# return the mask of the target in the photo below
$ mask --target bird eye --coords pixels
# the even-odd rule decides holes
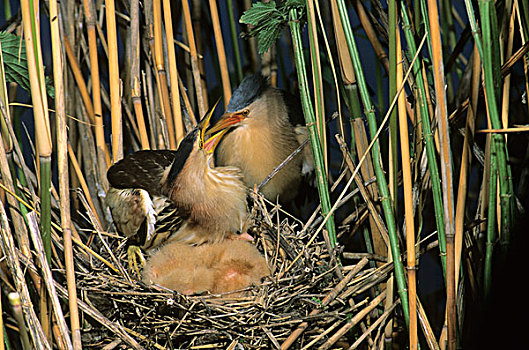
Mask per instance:
[[[245,109],[242,111],[242,115],[245,116],[249,116],[247,115],[251,112],[247,109]]]

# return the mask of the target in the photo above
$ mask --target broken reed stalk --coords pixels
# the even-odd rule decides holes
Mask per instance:
[[[63,70],[64,66],[63,61],[62,44],[57,2],[56,0],[50,0],[49,4],[53,59],[56,121],[58,170],[60,199],[60,206],[61,224],[63,231],[63,240],[66,277],[69,296],[68,300],[70,315],[70,324],[72,336],[71,342],[74,350],[82,349],[79,317],[77,305],[77,294],[75,280],[75,268],[74,264],[71,232],[70,203],[70,198],[68,172],[68,159],[67,148],[68,138],[66,124],[66,114],[65,103]]]
[[[395,267],[395,274],[398,288],[398,292],[401,299],[405,320],[407,324],[409,320],[408,299],[406,291],[406,284],[402,262],[400,258],[400,250],[397,237],[397,229],[393,212],[393,208],[390,200],[387,183],[380,159],[380,147],[378,139],[376,138],[378,129],[373,107],[370,98],[359,57],[347,10],[343,0],[337,0],[338,12],[343,26],[348,48],[353,64],[358,83],[359,89],[367,119],[373,145],[372,150],[373,161],[377,182],[381,196],[382,207],[386,218],[386,224],[389,234],[391,251]]]
[[[105,140],[103,121],[103,116],[101,100],[101,88],[99,71],[98,52],[96,37],[96,23],[94,5],[92,1],[87,0],[83,0],[84,11],[88,37],[90,70],[90,76],[92,83],[92,103],[95,123],[96,153],[98,161],[98,169],[100,179],[106,179],[106,171],[111,163],[110,155]]]
[[[130,70],[131,82],[131,102],[132,102],[138,126],[141,145],[142,150],[146,150],[150,149],[149,140],[143,110],[141,96],[140,63],[140,19],[139,0],[132,0],[130,6],[130,39],[129,43],[131,51],[131,66]]]
[[[305,61],[303,55],[303,47],[301,39],[301,31],[296,10],[291,10],[289,14],[290,19],[289,23],[296,62],[296,67],[303,110],[306,124],[310,139],[314,161],[321,206],[323,216],[327,217],[331,207],[327,177],[325,171],[325,167],[322,148],[316,129],[314,111],[312,106],[305,68]],[[331,214],[326,223],[326,227],[329,233],[331,244],[334,248],[337,242],[336,233],[333,216]]]
[[[383,290],[379,295],[372,300],[366,307],[356,314],[343,326],[334,334],[321,346],[317,350],[326,350],[330,348],[344,335],[353,327],[357,324],[369,313],[375,308],[385,299],[386,294]]]
[[[439,13],[436,0],[428,0],[428,12],[430,25],[429,30],[429,36],[432,48],[433,74],[436,98],[436,112],[438,123],[441,164],[441,180],[443,191],[444,210],[445,222],[445,231],[447,247],[446,251],[447,255],[446,262],[446,290],[447,300],[446,304],[447,326],[447,342],[448,350],[455,350],[457,341],[456,326],[456,308],[455,261],[454,222],[455,224],[454,210],[453,177],[451,148],[447,110],[447,105],[445,85],[445,79],[442,50],[439,24]]]
[[[55,288],[51,270],[45,255],[43,247],[43,243],[39,234],[37,220],[35,212],[29,212],[26,216],[35,250],[41,267],[44,285],[45,285],[52,304],[56,322],[57,322],[62,342],[66,347],[68,349],[74,349],[70,338],[68,329]]]
[[[194,35],[190,9],[189,0],[182,0],[182,9],[184,17],[185,31],[187,37],[188,43],[190,50],[190,56],[194,85],[196,93],[197,102],[200,119],[205,115],[208,109],[207,106],[207,100],[206,91],[204,91],[199,68],[198,61],[197,48]]]
[[[41,211],[40,228],[43,239],[44,247],[48,260],[51,261],[51,196],[50,192],[51,178],[51,165],[52,145],[48,111],[47,96],[44,76],[43,61],[40,42],[40,29],[37,8],[30,3],[29,0],[22,0],[21,5],[27,59],[35,126],[36,140],[36,146],[38,151],[40,164],[40,179],[39,183],[41,206]]]
[[[368,262],[368,258],[364,256],[355,266],[325,297],[317,309],[313,309],[309,314],[309,316],[314,316],[320,313],[328,304],[334,300],[347,285],[352,279],[355,275],[363,269]],[[304,331],[308,326],[310,324],[306,321],[299,325],[281,345],[281,350],[285,350],[289,348]]]
[[[217,0],[209,0],[209,4],[212,21],[213,28],[218,59],[221,77],[221,81],[224,100],[224,107],[226,108],[231,98],[231,86],[230,81],[227,61],[223,38],[222,34],[222,30],[217,6]]]
[[[399,299],[398,301],[393,302],[376,321],[372,323],[368,329],[359,337],[355,341],[349,348],[349,350],[355,349],[358,348],[365,338],[369,336],[371,332],[379,326],[379,325],[384,323],[399,303]]]
[[[17,292],[20,296],[22,309],[24,312],[28,326],[29,332],[35,348],[42,349],[51,349],[44,333],[41,325],[35,312],[33,304],[30,296],[28,287],[25,281],[24,273],[20,265],[13,238],[5,210],[2,202],[0,200],[0,230],[1,228],[0,242],[4,253],[7,259],[7,263],[12,274]]]
[[[105,0],[106,10],[107,37],[108,47],[109,73],[110,99],[111,107],[110,106],[111,116],[112,144],[112,158],[114,163],[123,158],[123,145],[122,124],[121,101],[121,82],[119,72],[118,50],[115,6],[114,0]]]
[[[408,119],[407,117],[405,96],[402,92],[398,98],[398,122],[400,134],[400,140],[403,188],[404,192],[404,212],[407,260],[409,307],[409,346],[411,350],[416,350],[418,345],[417,324],[417,301],[416,278],[415,227],[413,204],[412,181],[410,147],[408,132]],[[397,25],[396,36],[396,59],[397,63],[396,70],[396,85],[399,90],[404,88],[403,71],[404,73],[403,64],[402,49],[400,37],[400,31]]]
[[[21,344],[23,350],[31,350],[31,345],[27,331],[27,328],[24,321],[24,317],[21,305],[20,295],[16,292],[11,292],[8,296],[9,301],[16,321],[18,325]]]
[[[180,100],[180,91],[178,82],[179,76],[177,68],[178,67],[176,57],[175,49],[174,45],[173,24],[171,13],[171,5],[170,0],[163,0],[163,5],[165,34],[167,45],[167,56],[169,68],[169,72],[171,87],[172,115],[172,120],[174,127],[174,134],[176,145],[177,147],[179,143],[184,137],[185,135],[184,125]],[[163,62],[163,55],[162,60]]]
[[[465,132],[462,154],[458,188],[455,222],[455,264],[456,278],[456,286],[458,286],[461,256],[463,249],[464,221],[466,212],[466,208],[469,177],[472,163],[472,159],[471,146],[474,141],[475,123],[478,107],[478,102],[481,71],[481,63],[476,45],[474,45],[473,59],[472,64],[472,77],[470,103],[467,113]]]

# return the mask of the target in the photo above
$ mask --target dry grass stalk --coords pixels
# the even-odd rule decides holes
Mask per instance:
[[[415,350],[418,346],[417,323],[417,299],[416,282],[415,235],[415,228],[413,204],[412,181],[410,150],[410,146],[408,134],[408,121],[406,113],[406,103],[404,94],[400,94],[398,100],[398,115],[400,135],[401,155],[402,172],[404,195],[405,226],[406,230],[406,240],[408,279],[409,311],[409,343],[410,349]],[[399,31],[396,31],[397,89],[403,88],[403,64],[402,51]]]
[[[114,163],[123,157],[122,115],[121,106],[121,82],[119,72],[117,33],[115,7],[114,0],[105,0],[106,10],[107,37],[108,45],[109,75],[110,96],[111,108],[112,148],[112,157]]]
[[[177,68],[177,64],[173,37],[173,24],[171,16],[171,5],[169,0],[163,0],[164,16],[166,35],[169,70],[171,85],[171,97],[173,109],[173,119],[175,139],[177,146],[184,137],[185,133],[180,98],[180,91],[178,82],[179,76]]]
[[[213,28],[214,33],[218,59],[220,68],[222,88],[223,92],[224,100],[224,107],[227,107],[229,101],[231,97],[231,86],[230,81],[227,61],[221,27],[216,0],[209,0],[210,13],[211,13]]]
[[[59,22],[56,20],[51,22],[51,28],[53,45],[52,47],[54,58],[53,62],[54,76],[56,120],[57,140],[57,149],[59,180],[60,201],[61,217],[61,225],[63,228],[64,258],[66,267],[66,276],[69,295],[68,301],[70,314],[70,324],[72,337],[71,342],[75,350],[82,349],[79,317],[77,303],[77,294],[75,282],[75,268],[74,264],[71,231],[70,202],[68,171],[68,158],[67,149],[68,139],[66,125],[66,115],[64,91],[62,41],[60,37]],[[58,15],[57,0],[50,0],[50,17],[57,19]],[[103,138],[103,143],[105,147],[101,151],[106,150],[106,145]]]
[[[129,43],[132,54],[131,55],[131,67],[130,71],[131,79],[131,99],[136,117],[140,136],[141,147],[145,150],[150,148],[147,130],[142,106],[141,93],[140,66],[140,21],[139,0],[133,0],[131,3],[131,18],[130,41]]]
[[[43,274],[44,284],[45,285],[52,304],[54,313],[58,326],[62,340],[67,349],[74,349],[69,335],[69,331],[57,296],[50,267],[48,263],[45,255],[40,233],[39,231],[35,212],[31,212],[26,215],[29,225],[31,236]]]
[[[197,45],[196,45],[191,16],[191,12],[189,4],[189,0],[182,0],[182,8],[184,17],[185,29],[186,34],[190,51],[191,66],[192,70],[193,78],[197,101],[198,109],[200,117],[204,116],[207,111],[207,100],[206,91],[201,79],[199,66],[198,62],[198,58]]]
[[[15,249],[15,245],[5,210],[3,205],[0,201],[0,212],[1,228],[2,232],[0,242],[4,253],[7,258],[9,268],[13,276],[16,288],[21,300],[21,305],[27,321],[30,335],[34,346],[39,349],[51,349],[37,316],[35,313],[27,285],[25,281],[24,274],[19,262]]]
[[[176,149],[177,145],[173,115],[171,107],[171,101],[169,95],[169,90],[167,82],[167,77],[165,69],[163,43],[163,36],[162,29],[163,25],[161,0],[156,0],[152,2],[153,14],[153,25],[154,45],[154,49],[153,53],[156,66],[157,82],[160,101],[162,108],[162,114],[167,125],[167,130],[169,145],[169,149]]]
[[[447,298],[446,312],[447,316],[448,332],[448,350],[454,350],[456,345],[456,296],[455,273],[454,220],[453,177],[449,130],[447,111],[447,105],[445,85],[445,81],[439,23],[439,13],[436,1],[428,0],[428,12],[429,16],[434,72],[433,76],[436,95],[436,113],[438,121],[441,164],[441,169],[444,207],[445,213],[445,229],[447,248],[446,278],[447,282],[446,288]]]

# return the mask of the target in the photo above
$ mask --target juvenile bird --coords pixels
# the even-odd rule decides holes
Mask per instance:
[[[284,91],[271,87],[266,79],[260,74],[255,74],[245,78],[234,92],[224,114],[212,129],[221,130],[227,127],[233,128],[221,141],[216,153],[218,165],[231,165],[240,168],[244,176],[244,183],[251,188],[258,185],[298,147],[307,138],[306,127],[302,126],[303,118],[299,99]],[[303,175],[310,173],[314,169],[310,147],[306,147],[307,152],[302,152],[295,157],[283,168],[265,185],[261,189],[262,194],[268,199],[275,202],[278,196],[281,202],[286,203],[296,196]]]
[[[143,281],[148,284],[157,284],[184,294],[193,294],[208,291],[215,294],[229,292],[245,288],[258,282],[270,273],[265,259],[251,243],[243,241],[227,239],[221,242],[204,244],[199,246],[192,246],[175,241],[163,246],[148,259],[143,274]]]
[[[221,128],[214,134],[206,131],[213,111],[210,111],[203,121],[183,139],[177,151],[164,150],[152,151],[138,151],[119,161],[108,170],[107,175],[111,187],[106,199],[112,214],[117,230],[132,241],[128,253],[131,266],[136,266],[134,253],[139,254],[139,246],[147,251],[171,241],[176,241],[188,244],[201,244],[205,242],[218,242],[242,229],[247,214],[246,191],[239,169],[230,166],[215,167],[213,163],[213,151],[226,130]]]

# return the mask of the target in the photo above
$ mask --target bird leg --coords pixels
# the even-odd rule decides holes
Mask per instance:
[[[139,257],[140,263],[141,266],[144,267],[146,262],[140,247],[134,245],[130,245],[127,250],[128,261],[131,272],[136,272],[137,276],[141,276],[138,266],[136,257]]]

